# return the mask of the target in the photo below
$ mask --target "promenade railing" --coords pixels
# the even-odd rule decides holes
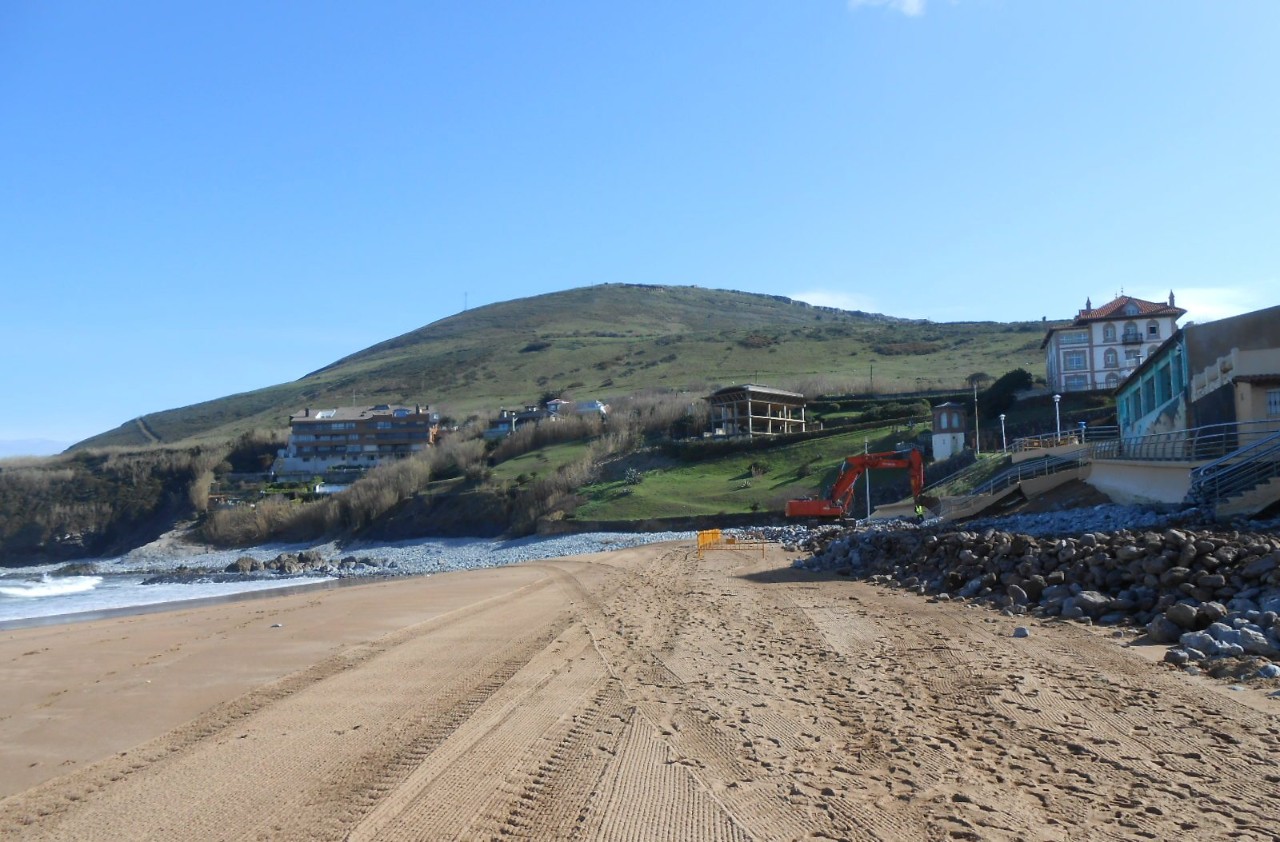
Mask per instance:
[[[1218,459],[1268,437],[1273,433],[1280,432],[1280,421],[1264,421],[1217,424],[1184,430],[1096,442],[1091,447],[1093,458],[1101,460],[1114,459],[1160,461],[1202,461]]]
[[[1107,426],[1091,426],[1071,428],[1062,431],[1018,438],[1009,444],[1009,451],[1015,453],[1040,450],[1067,445],[1080,445],[1113,440],[1119,438],[1119,427],[1112,425]]]

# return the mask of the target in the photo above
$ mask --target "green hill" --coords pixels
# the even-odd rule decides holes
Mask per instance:
[[[305,406],[328,407],[361,403],[426,403],[459,420],[554,393],[607,401],[651,389],[704,393],[722,385],[752,381],[806,392],[892,392],[961,387],[966,376],[979,370],[998,375],[1017,366],[1037,373],[1044,365],[1039,346],[1044,323],[936,323],[817,307],[782,297],[693,287],[605,284],[494,304],[456,314],[324,366],[296,381],[151,414],[77,444],[81,448],[228,439],[250,429],[284,429],[289,415]]]

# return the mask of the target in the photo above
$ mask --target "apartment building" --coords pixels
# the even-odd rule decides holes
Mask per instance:
[[[278,474],[317,474],[336,468],[369,468],[389,460],[403,458],[435,444],[439,433],[440,415],[421,405],[403,406],[382,404],[364,408],[348,407],[313,411],[310,407],[290,417],[290,436],[286,447],[279,451],[273,470]]]

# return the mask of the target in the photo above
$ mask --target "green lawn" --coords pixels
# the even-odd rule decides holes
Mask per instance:
[[[884,446],[876,442],[892,434],[892,425],[880,429],[854,432],[785,445],[769,450],[737,454],[645,473],[637,485],[620,480],[587,486],[580,491],[588,501],[574,513],[579,520],[626,520],[757,511],[782,512],[788,499],[820,495],[835,481],[840,463],[847,456],[863,452],[865,441],[874,449]],[[878,479],[901,478],[901,471],[871,471],[873,487]]]

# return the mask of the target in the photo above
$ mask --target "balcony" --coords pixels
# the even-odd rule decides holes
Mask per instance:
[[[1126,331],[1121,336],[1121,342],[1124,344],[1140,344],[1144,341],[1144,337],[1139,333],[1135,331]]]

